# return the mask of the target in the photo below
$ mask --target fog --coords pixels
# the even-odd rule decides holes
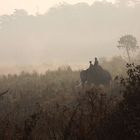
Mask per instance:
[[[1,72],[16,70],[21,68],[28,69],[27,67],[32,67],[35,69],[51,69],[57,66],[62,65],[70,65],[74,67],[78,67],[88,65],[88,61],[94,59],[94,57],[105,57],[110,58],[115,55],[120,55],[120,52],[117,47],[117,42],[121,36],[127,34],[131,34],[135,36],[139,43],[140,39],[139,37],[140,35],[140,20],[139,16],[140,12],[140,6],[139,2],[135,3],[130,2],[127,6],[125,1],[118,3],[113,4],[105,1],[101,2],[96,2],[91,5],[84,3],[70,4],[64,3],[60,5],[52,7],[51,9],[44,14],[40,14],[32,15],[26,11],[22,9],[17,9],[10,15],[4,15],[0,16],[0,60]]]

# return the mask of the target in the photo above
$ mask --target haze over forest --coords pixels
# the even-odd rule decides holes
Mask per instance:
[[[66,65],[64,64],[73,65],[83,65],[95,57],[109,57],[121,54],[117,47],[117,42],[121,36],[127,34],[131,34],[135,36],[140,43],[140,17],[139,19],[140,11],[140,3],[138,2],[130,6],[123,3],[124,1],[120,3],[113,4],[105,1],[101,2],[96,2],[89,6],[87,3],[78,3],[73,5],[65,3],[52,8],[44,14],[31,15],[26,11],[22,9],[17,9],[10,15],[4,15],[0,16],[0,66],[10,66],[15,65],[19,66],[28,65],[40,65],[44,64],[50,67],[53,65]]]

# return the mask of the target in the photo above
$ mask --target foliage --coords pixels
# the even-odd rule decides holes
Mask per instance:
[[[107,61],[106,59],[103,60],[102,58],[101,62],[101,66],[110,72],[113,78],[115,78],[117,74],[118,75],[126,75],[126,66],[125,68],[126,61],[120,56],[114,56],[111,60]]]
[[[130,54],[129,50],[130,51],[136,51],[134,50],[138,49],[139,46],[137,46],[137,41],[135,37],[131,35],[124,35],[126,36],[122,36],[118,42],[120,44],[116,47],[126,49],[127,55],[128,55],[129,63],[131,61]]]
[[[134,140],[139,140],[140,136],[140,123],[139,125],[140,117],[140,75],[140,65],[128,64],[127,65],[127,69],[128,67],[127,73],[128,77],[126,78],[121,78],[121,82],[123,87],[122,93],[123,93],[124,98],[118,105],[107,119],[102,127],[103,128],[102,131],[103,135],[98,139],[111,140]]]
[[[140,120],[140,112],[139,114],[140,106],[139,100],[140,98],[140,66],[132,64],[130,66],[128,63],[127,67],[128,69],[126,78],[121,78],[122,90],[123,96],[123,100],[119,94],[113,96],[108,92],[112,92],[108,89],[97,87],[88,87],[84,89],[76,85],[78,78],[79,72],[73,71],[70,69],[60,69],[57,71],[50,71],[45,74],[41,75],[37,73],[33,73],[31,74],[23,72],[19,75],[14,75],[4,76],[0,78],[0,87],[4,89],[9,86],[9,92],[2,97],[4,98],[0,98],[0,138],[4,140],[10,139],[19,140],[32,140],[36,139],[45,140],[93,140],[133,140],[131,139],[138,140],[140,136],[139,130],[140,130],[139,122]]]
[[[39,74],[35,72],[31,74],[23,71],[20,75],[9,75],[0,77],[0,82],[1,90],[9,89],[8,93],[4,95],[0,98],[0,126],[1,124],[0,133],[0,138],[4,140],[10,139],[19,140],[32,140],[37,139],[46,140],[44,139],[53,140],[76,140],[80,139],[87,140],[96,139],[96,130],[102,123],[107,114],[110,113],[115,104],[114,100],[118,101],[113,98],[108,98],[104,89],[97,88],[95,87],[88,89],[83,90],[82,87],[77,85],[77,80],[79,80],[79,71],[72,71],[69,67],[67,68],[64,67],[55,71],[49,71],[44,74]]]

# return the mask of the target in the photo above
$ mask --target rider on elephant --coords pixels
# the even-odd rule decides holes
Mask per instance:
[[[94,67],[95,65],[96,67],[99,63],[97,57],[95,57]]]
[[[96,85],[101,85],[99,84],[105,85],[109,85],[112,78],[111,77],[110,73],[102,68],[99,64],[97,57],[96,59],[95,57],[95,61],[93,65],[91,60],[90,63],[89,61],[90,65],[89,68],[85,70],[81,71],[80,76],[83,87],[86,81],[87,83],[88,84],[92,84],[92,83]]]
[[[92,61],[89,61],[90,64],[89,69],[93,69],[94,68],[94,64],[93,66]]]
[[[102,71],[103,69],[99,64],[99,62],[97,58],[98,57],[95,57],[94,68],[95,69],[98,71]]]

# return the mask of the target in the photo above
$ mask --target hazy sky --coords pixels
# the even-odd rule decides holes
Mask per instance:
[[[74,4],[80,2],[85,2],[91,4],[95,1],[97,0],[0,0],[0,15],[6,14],[10,14],[13,13],[14,9],[23,9],[27,10],[30,14],[34,14],[38,11],[39,13],[43,13],[47,11],[49,8],[59,4],[62,4],[64,2],[71,4]],[[106,1],[110,1],[112,2],[116,0],[108,0]],[[101,1],[103,0],[99,0]]]
[[[2,69],[5,73],[6,70],[2,68],[9,67],[7,70],[11,72],[11,66],[18,69],[16,66],[34,65],[38,65],[42,64],[49,68],[54,66],[66,64],[72,65],[84,66],[84,63],[88,65],[88,61],[94,59],[94,57],[99,57],[97,58],[105,57],[109,58],[115,55],[119,55],[121,54],[118,48],[116,47],[118,39],[123,35],[128,34],[134,35],[137,39],[139,44],[140,40],[139,35],[140,37],[140,22],[139,18],[140,8],[140,3],[133,7],[126,6],[126,2],[130,0],[121,0],[118,6],[112,4],[108,4],[105,0],[103,1],[105,2],[92,5],[95,0],[4,0],[0,0],[0,67],[0,73]],[[38,11],[40,14],[36,16],[31,16],[26,13],[26,11],[31,14],[34,14]],[[90,4],[76,4],[83,2]],[[12,14],[10,15],[1,16],[4,14]],[[49,10],[52,6],[53,8]]]

